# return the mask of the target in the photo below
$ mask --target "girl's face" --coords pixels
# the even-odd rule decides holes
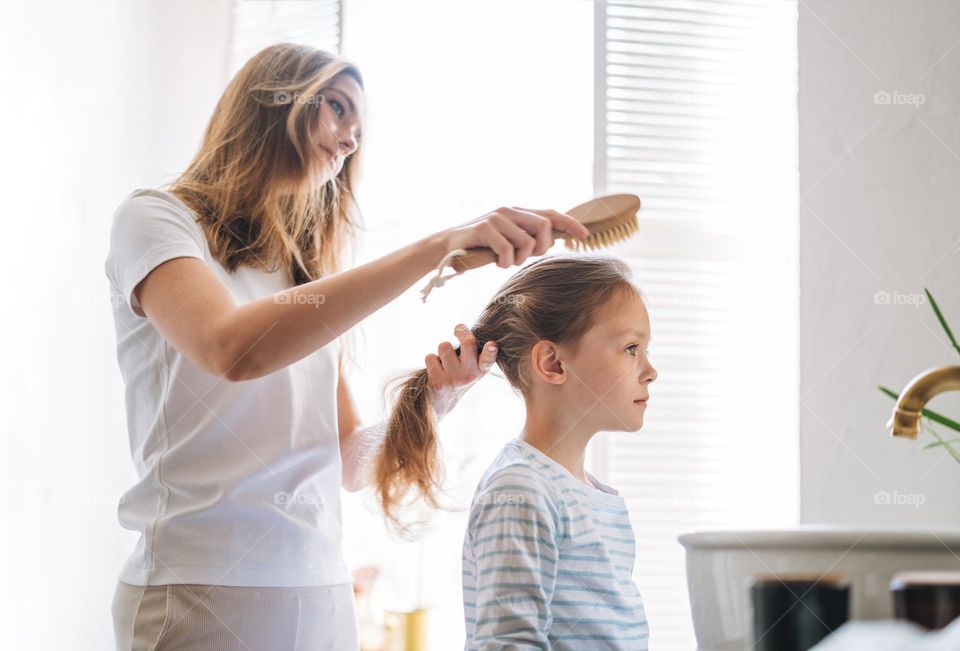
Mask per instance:
[[[658,376],[648,356],[651,334],[648,312],[642,299],[631,292],[629,296],[615,297],[603,308],[594,325],[582,336],[576,355],[569,359],[567,366],[569,374],[566,398],[583,414],[583,424],[588,425],[592,431],[638,431],[642,426],[651,384]]]
[[[319,118],[319,142],[315,143],[322,149],[321,154],[326,157],[327,163],[324,168],[330,179],[336,177],[342,169],[345,159],[357,149],[361,136],[361,123],[364,112],[364,98],[362,88],[350,74],[342,73],[334,77],[332,81],[321,91],[324,99],[320,105]]]

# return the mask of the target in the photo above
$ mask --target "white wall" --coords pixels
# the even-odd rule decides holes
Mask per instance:
[[[0,365],[0,495],[4,524],[0,545],[0,649],[112,649],[110,601],[122,560],[131,549],[136,536],[121,529],[116,518],[117,499],[136,477],[129,454],[104,267],[111,213],[132,188],[156,186],[184,167],[198,146],[206,121],[225,83],[229,4],[227,0],[168,2],[14,2],[0,5],[0,84],[6,90],[0,123],[0,176],[3,180],[5,244],[0,261],[5,307],[0,329],[4,360]]]
[[[802,522],[931,527],[960,524],[960,466],[940,450],[921,450],[922,443],[934,440],[924,433],[920,442],[890,437],[884,427],[894,401],[875,390],[880,383],[899,391],[912,376],[930,366],[960,363],[926,303],[916,305],[926,285],[933,293],[956,331],[960,331],[960,185],[957,181],[960,170],[960,4],[930,0],[802,0],[799,11],[799,45],[801,277],[801,470]],[[954,394],[932,400],[930,407],[955,418],[960,417],[960,395]],[[882,491],[899,500],[923,505],[876,503],[875,493]],[[891,103],[875,102],[875,93],[890,93]]]

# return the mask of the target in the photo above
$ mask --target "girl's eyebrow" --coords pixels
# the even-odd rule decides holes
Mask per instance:
[[[618,338],[628,334],[632,334],[641,339],[649,336],[644,332],[637,330],[628,328],[621,331],[615,336]],[[652,341],[652,337],[649,337],[648,341]]]

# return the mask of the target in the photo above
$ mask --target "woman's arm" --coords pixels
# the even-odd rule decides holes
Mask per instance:
[[[350,270],[298,286],[244,305],[236,305],[225,287],[204,262],[195,258],[175,258],[156,267],[134,290],[145,314],[165,337],[186,356],[205,368],[231,381],[253,379],[283,368],[322,348],[372,313],[395,298],[437,265],[445,253],[443,240],[427,237],[388,255]]]
[[[553,243],[552,228],[559,228],[584,238],[589,231],[571,217],[554,211],[530,211],[503,208],[465,225],[424,238],[369,263],[239,306],[203,261],[193,258],[175,258],[156,267],[134,288],[135,296],[160,333],[193,362],[231,381],[254,379],[286,367],[326,345],[396,297],[438,265],[447,252],[461,247],[488,246],[498,253],[498,266],[508,267],[532,255],[542,255]]]
[[[342,464],[342,487],[349,491],[357,491],[369,485],[372,462],[385,437],[386,423],[382,421],[370,426],[362,427],[352,397],[341,370],[339,376],[337,392],[338,424],[339,445]]]

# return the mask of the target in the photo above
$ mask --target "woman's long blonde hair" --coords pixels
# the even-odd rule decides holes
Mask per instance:
[[[591,327],[600,308],[615,297],[644,294],[632,283],[630,268],[618,259],[601,255],[556,255],[542,258],[522,268],[502,286],[484,309],[471,329],[480,351],[486,342],[493,340],[498,344],[497,364],[512,387],[526,400],[530,400],[532,385],[526,371],[526,361],[533,346],[541,340],[570,345],[575,352],[581,336]],[[442,484],[442,467],[439,459],[435,417],[427,399],[427,370],[421,369],[400,380],[393,390],[394,406],[388,420],[386,438],[375,460],[374,483],[377,496],[389,525],[402,534],[410,534],[411,526],[403,523],[400,510],[418,498],[431,508],[439,507],[438,494]]]
[[[200,148],[188,168],[166,187],[195,211],[209,243],[211,253],[229,272],[246,265],[272,272],[285,268],[292,284],[300,284],[340,271],[346,251],[353,252],[361,222],[352,191],[359,172],[360,146],[346,160],[337,178],[323,182],[324,152],[317,146],[322,89],[339,73],[348,73],[362,86],[362,78],[356,66],[336,55],[304,45],[281,43],[262,49],[235,74],[215,107]]]

